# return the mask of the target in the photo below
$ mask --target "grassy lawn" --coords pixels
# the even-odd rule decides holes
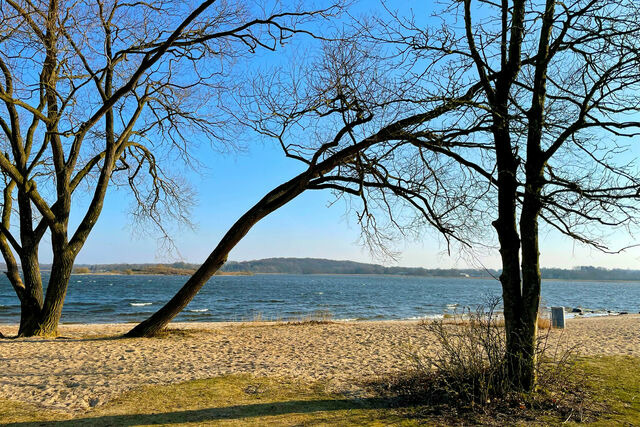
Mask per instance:
[[[592,425],[597,426],[609,426],[613,425],[628,426],[640,426],[640,357],[621,356],[617,357],[586,358],[581,364],[585,371],[589,382],[593,388],[597,399],[603,402],[608,406],[608,410],[599,417]]]
[[[0,400],[0,420],[11,425],[76,425],[107,426],[165,424],[198,425],[272,425],[373,424],[385,425],[408,423],[403,417],[391,410],[383,399],[348,399],[340,395],[324,393],[320,384],[308,384],[287,380],[264,378],[255,378],[244,375],[235,375],[166,386],[150,386],[126,393],[105,405],[73,417],[61,413],[40,410],[34,407]]]
[[[126,393],[105,405],[74,416],[7,401],[0,401],[0,421],[14,425],[64,425],[119,426],[160,424],[185,425],[364,425],[422,425],[446,424],[453,422],[429,414],[428,408],[420,407],[390,408],[386,400],[378,398],[355,399],[325,392],[321,384],[300,383],[290,380],[244,376],[227,376],[213,379],[193,381],[176,385],[147,387]],[[640,425],[640,358],[624,357],[585,358],[581,363],[588,375],[595,399],[609,407],[593,425]],[[552,419],[544,416],[545,424],[552,423]]]

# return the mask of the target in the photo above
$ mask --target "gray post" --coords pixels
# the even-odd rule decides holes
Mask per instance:
[[[551,307],[551,321],[552,327],[557,328],[563,329],[565,326],[565,312],[564,307]]]

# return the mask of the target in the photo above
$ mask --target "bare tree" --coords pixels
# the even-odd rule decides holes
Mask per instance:
[[[257,131],[278,141],[286,156],[308,165],[303,173],[269,193],[231,228],[199,271],[166,306],[128,333],[131,337],[152,334],[172,319],[225,261],[229,251],[256,222],[307,189],[326,189],[361,200],[358,217],[366,240],[374,244],[386,243],[387,224],[402,233],[428,224],[443,234],[447,240],[467,247],[494,242],[492,228],[496,233],[503,266],[501,277],[506,327],[507,351],[505,360],[516,388],[530,391],[535,385],[535,342],[541,282],[539,263],[538,221],[579,241],[609,251],[597,234],[604,227],[634,226],[638,209],[638,174],[632,159],[624,154],[623,140],[637,136],[640,124],[635,116],[640,108],[639,22],[636,4],[623,0],[596,1],[578,0],[571,3],[508,1],[501,2],[453,2],[428,22],[393,14],[362,29],[366,37],[326,49],[322,60],[303,68],[305,78],[280,81],[277,74],[257,85],[263,89],[252,118],[244,121]],[[386,211],[390,222],[381,226],[375,214]]]
[[[233,86],[233,65],[243,56],[261,49],[273,50],[296,33],[311,34],[301,26],[338,14],[342,6],[338,1],[323,9],[306,10],[292,3],[286,11],[279,2],[253,7],[243,2],[207,0],[192,7],[191,2],[62,1],[7,0],[0,2],[0,73],[0,100],[5,108],[0,113],[1,140],[0,167],[4,182],[0,249],[7,265],[7,275],[21,303],[22,312],[19,335],[56,335],[73,263],[98,219],[110,181],[129,186],[138,204],[138,214],[160,225],[167,215],[184,218],[190,192],[157,162],[161,153],[172,150],[188,160],[190,146],[195,139],[225,142],[225,117],[220,104]],[[53,258],[50,278],[44,295],[38,256],[39,246],[46,232],[50,232]],[[76,230],[68,229],[73,196],[79,188],[89,192],[90,201]]]
[[[381,77],[372,80],[369,71],[383,64],[356,47],[362,40],[348,36],[341,36],[325,46],[324,55],[306,61],[300,58],[289,74],[278,70],[256,76],[251,88],[241,96],[241,103],[246,106],[238,120],[260,134],[273,138],[279,143],[284,155],[305,165],[303,172],[270,191],[234,223],[199,269],[165,305],[125,335],[131,337],[151,336],[164,328],[194,297],[207,282],[224,264],[230,251],[259,221],[308,190],[337,190],[363,197],[363,188],[381,188],[373,184],[351,190],[342,187],[343,179],[351,181],[345,174],[369,157],[382,158],[397,149],[397,142],[402,140],[407,130],[436,121],[472,99],[480,89],[478,85],[444,99],[433,99],[429,107],[400,118],[395,113],[397,90],[392,81]],[[392,190],[397,198],[418,211],[418,216],[437,227],[445,236],[455,238],[454,226],[445,223],[446,213],[431,205],[430,198],[407,187],[395,186]],[[372,194],[365,198],[367,205],[359,221],[370,227],[374,225],[375,218],[367,206],[375,204],[384,209],[388,208],[386,196],[376,201]],[[443,178],[440,174],[430,173],[423,176],[423,186]],[[385,238],[377,231],[367,234],[374,240]],[[395,114],[387,118],[387,111]]]
[[[575,1],[568,3],[511,1],[495,2],[466,0],[454,2],[431,18],[442,23],[436,26],[390,12],[394,20],[379,21],[378,31],[371,31],[369,37],[381,44],[376,50],[388,53],[413,93],[404,92],[406,104],[419,106],[428,98],[448,98],[454,86],[481,87],[475,96],[439,123],[407,130],[402,145],[436,153],[427,160],[416,154],[413,159],[429,171],[452,160],[467,171],[452,181],[442,180],[444,203],[458,202],[455,189],[462,185],[473,193],[467,182],[485,181],[485,191],[477,194],[483,202],[451,204],[458,213],[480,221],[476,230],[468,235],[462,229],[457,238],[470,243],[478,240],[483,215],[490,214],[497,235],[502,263],[502,283],[507,341],[506,363],[516,388],[532,390],[535,383],[535,343],[541,280],[539,261],[538,221],[579,241],[605,251],[610,251],[600,236],[604,226],[621,228],[637,225],[640,180],[634,160],[626,152],[622,141],[639,136],[640,82],[640,16],[634,1]],[[396,185],[415,185],[413,176],[388,174],[388,159],[382,158],[355,165],[349,179],[342,178],[347,192],[372,183],[389,191],[389,176]],[[421,186],[418,193],[431,194],[435,189]]]

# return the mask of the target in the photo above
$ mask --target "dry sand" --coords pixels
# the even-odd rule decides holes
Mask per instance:
[[[358,379],[399,371],[410,366],[407,353],[419,348],[428,351],[437,351],[437,346],[416,322],[338,322],[322,324],[304,323],[299,325],[264,323],[193,323],[173,324],[172,328],[188,331],[163,338],[139,339],[121,339],[103,338],[125,332],[133,325],[63,325],[60,329],[62,339],[0,339],[0,397],[67,411],[76,411],[104,403],[126,390],[145,385],[172,383],[236,373],[247,373],[258,376],[281,376],[324,381],[334,390],[357,391]],[[640,355],[640,315],[569,319],[565,331],[552,330],[551,341],[559,341],[565,346],[576,346],[578,352],[587,355]],[[16,332],[16,326],[2,326],[0,331],[6,335]]]

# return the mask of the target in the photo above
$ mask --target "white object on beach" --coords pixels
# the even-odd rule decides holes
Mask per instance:
[[[551,307],[551,326],[554,328],[564,329],[565,325],[565,312],[564,307]]]

